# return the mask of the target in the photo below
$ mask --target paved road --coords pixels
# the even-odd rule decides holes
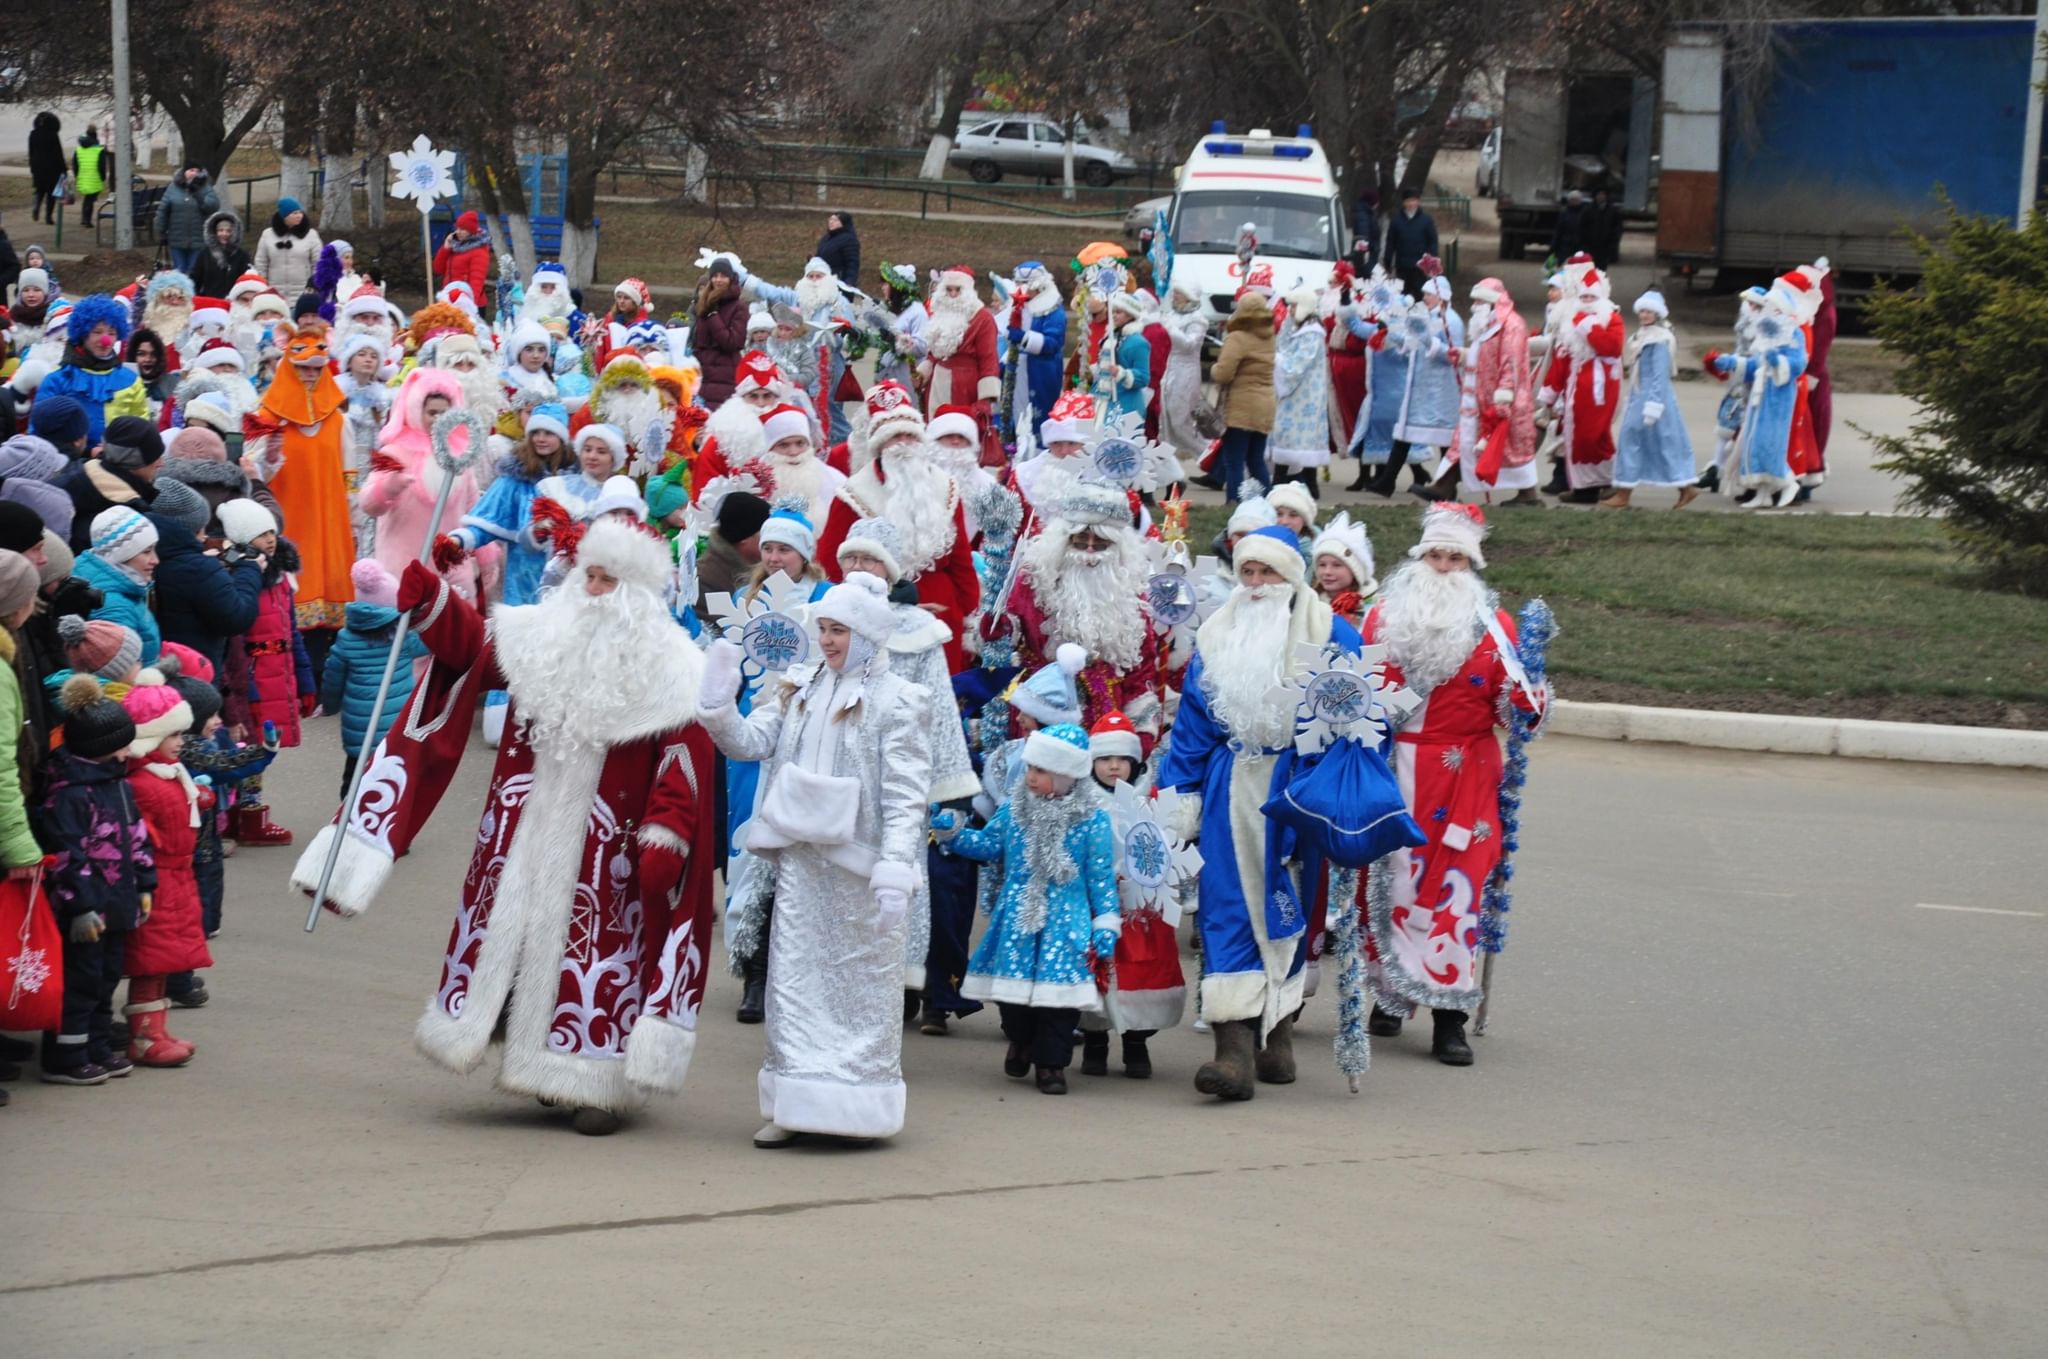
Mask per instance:
[[[2040,1131],[2048,1114],[2048,1059],[2039,1041],[2048,919],[1918,908],[1917,904],[2041,912],[2037,843],[2048,785],[2016,774],[1619,746],[1558,738],[1539,751],[1513,948],[1501,970],[1495,1026],[1471,1071],[1435,1066],[1417,1038],[1381,1043],[1363,1096],[1348,1097],[1326,1054],[1333,1005],[1320,996],[1305,1021],[1303,1081],[1239,1107],[1209,1105],[1188,1084],[1205,1041],[1183,1029],[1160,1037],[1152,1083],[1085,1079],[1062,1101],[1001,1078],[995,1024],[977,1017],[943,1040],[906,1036],[911,1125],[895,1143],[862,1152],[751,1149],[759,1033],[733,1023],[734,983],[715,980],[689,1090],[612,1140],[583,1140],[538,1108],[433,1069],[410,1051],[409,1032],[433,977],[482,776],[475,751],[438,827],[372,917],[301,934],[302,907],[282,890],[288,852],[254,850],[235,860],[212,1008],[176,1018],[202,1050],[192,1067],[80,1092],[22,1085],[0,1121],[7,1208],[0,1238],[0,1318],[10,1352],[39,1355],[280,1353],[387,1355],[544,1351],[602,1340],[611,1352],[811,1354],[976,1353],[1510,1353],[1518,1355],[2017,1355],[2048,1347]],[[304,830],[331,807],[332,723],[271,780],[285,820]]]

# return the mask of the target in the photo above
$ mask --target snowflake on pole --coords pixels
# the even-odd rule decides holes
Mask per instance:
[[[1304,644],[1297,648],[1297,667],[1283,687],[1294,692],[1297,704],[1296,751],[1304,756],[1318,754],[1339,740],[1352,736],[1375,748],[1420,705],[1420,698],[1404,686],[1389,686],[1386,674],[1386,647],[1365,645],[1357,655]]]
[[[1127,912],[1157,912],[1170,928],[1177,926],[1181,912],[1181,896],[1196,881],[1203,861],[1199,850],[1167,829],[1178,822],[1179,793],[1167,788],[1148,798],[1128,782],[1118,784],[1110,797],[1110,815],[1117,852],[1117,872],[1123,884]]]
[[[706,596],[707,624],[740,647],[751,679],[765,672],[780,673],[809,659],[811,641],[800,611],[808,603],[812,587],[791,577],[786,571],[776,571],[755,592],[742,598],[721,590]]]
[[[414,199],[416,208],[423,214],[430,213],[439,200],[453,195],[456,190],[453,174],[455,156],[453,152],[436,149],[425,135],[419,135],[408,149],[391,153],[389,157],[392,174],[390,193],[393,197]]]

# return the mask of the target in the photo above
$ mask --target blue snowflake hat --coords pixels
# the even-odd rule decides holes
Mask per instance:
[[[1092,770],[1093,755],[1090,750],[1088,734],[1075,722],[1062,722],[1035,731],[1027,738],[1023,750],[1024,763],[1053,774],[1077,780],[1088,776]]]
[[[1072,725],[1083,753],[1082,772],[1087,773],[1090,767],[1086,758],[1087,735],[1080,727],[1081,711],[1075,678],[1088,662],[1085,650],[1075,643],[1063,643],[1058,647],[1054,662],[1045,666],[1016,686],[1009,698],[1011,706],[1033,718],[1044,728]]]
[[[793,504],[778,501],[759,533],[761,543],[777,543],[796,549],[808,563],[816,557],[816,531],[807,516]]]

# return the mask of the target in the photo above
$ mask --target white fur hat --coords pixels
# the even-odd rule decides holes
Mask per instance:
[[[1412,558],[1420,558],[1433,548],[1445,548],[1461,553],[1469,559],[1475,569],[1484,570],[1487,564],[1480,546],[1487,532],[1483,511],[1478,506],[1458,503],[1442,503],[1429,506],[1424,512],[1422,538],[1407,554]]]
[[[232,543],[247,544],[266,532],[277,531],[276,519],[265,506],[252,499],[241,498],[224,502],[216,512],[224,537]]]
[[[861,518],[850,527],[836,550],[839,564],[843,566],[846,557],[853,554],[867,555],[883,563],[892,584],[902,578],[901,556],[903,551],[900,531],[893,521],[876,518]]]
[[[615,468],[623,467],[627,458],[627,445],[623,433],[613,425],[602,423],[591,423],[575,435],[574,448],[579,454],[592,439],[603,441],[612,452]]]
[[[552,340],[545,328],[531,319],[519,322],[513,329],[506,342],[504,352],[508,360],[516,361],[520,352],[530,346],[539,346],[551,356],[552,352]]]
[[[1087,734],[1077,723],[1065,722],[1034,731],[1026,739],[1023,749],[1023,757],[1026,764],[1054,774],[1077,780],[1087,776],[1091,772],[1093,759]]]
[[[811,608],[812,619],[837,621],[879,648],[885,646],[896,627],[895,616],[886,599],[888,585],[879,578],[863,572],[854,574],[828,590]]]
[[[638,525],[616,519],[600,518],[592,523],[577,545],[576,563],[579,568],[597,564],[621,582],[639,586],[659,595],[673,576],[674,564],[671,550],[666,540]]]
[[[1326,526],[1315,540],[1311,552],[1311,559],[1329,555],[1343,563],[1352,571],[1360,595],[1369,596],[1376,592],[1378,585],[1373,554],[1365,523],[1351,520],[1348,512],[1341,512]]]
[[[979,445],[980,428],[973,416],[966,411],[955,409],[947,409],[931,418],[927,426],[927,434],[935,442],[948,434],[965,438],[972,444]]]
[[[1275,524],[1257,530],[1241,538],[1232,550],[1233,571],[1247,562],[1260,562],[1272,569],[1291,585],[1299,587],[1306,582],[1306,564],[1301,554],[1299,538],[1291,529]]]
[[[627,476],[615,475],[605,480],[596,499],[592,504],[590,513],[593,520],[609,513],[619,511],[630,511],[641,523],[646,521],[648,513],[646,504],[637,484]]]
[[[1669,319],[1669,306],[1661,292],[1652,289],[1636,299],[1631,308],[1632,312],[1650,311],[1664,319]]]
[[[1318,507],[1315,500],[1301,483],[1289,481],[1277,484],[1265,493],[1265,499],[1274,510],[1287,509],[1295,511],[1313,528],[1317,520]]]
[[[1240,492],[1244,497],[1232,512],[1226,524],[1226,534],[1246,534],[1277,523],[1273,507],[1256,483],[1247,482],[1240,486]]]

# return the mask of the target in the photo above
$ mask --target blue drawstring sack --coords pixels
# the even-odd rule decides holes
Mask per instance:
[[[1353,738],[1338,739],[1315,761],[1298,763],[1286,786],[1271,796],[1262,809],[1266,816],[1294,829],[1298,838],[1340,867],[1364,868],[1396,849],[1423,845],[1427,837],[1409,813],[1395,777],[1379,750]]]

